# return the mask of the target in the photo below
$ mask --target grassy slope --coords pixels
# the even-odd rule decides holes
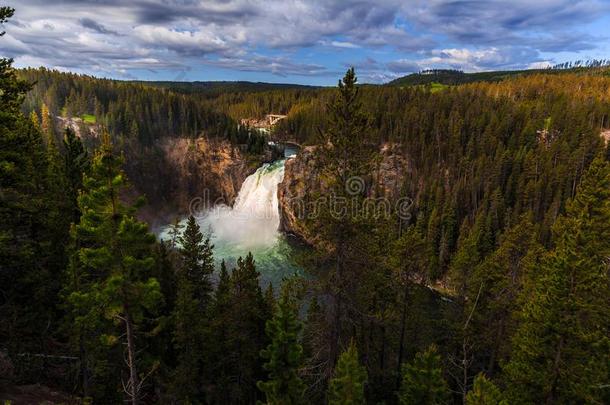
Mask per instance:
[[[81,118],[82,118],[83,122],[87,124],[95,124],[96,122],[96,118],[94,115],[90,114],[83,114]]]

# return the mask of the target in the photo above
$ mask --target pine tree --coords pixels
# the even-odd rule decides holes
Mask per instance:
[[[83,186],[83,176],[88,169],[90,162],[88,154],[82,142],[71,128],[67,127],[64,134],[63,145],[65,153],[64,156],[64,171],[67,179],[67,193],[69,196],[72,207],[72,222],[78,223],[81,214],[78,208],[78,203],[77,199],[79,192]]]
[[[320,305],[316,295],[310,301],[306,319],[304,323],[302,338],[302,342],[305,360],[304,373],[303,377],[307,387],[307,396],[312,402],[316,403],[323,402],[327,389],[326,385],[328,378],[324,373],[324,365],[328,358],[328,347],[325,343],[329,340],[326,335],[330,329],[326,323],[326,316],[324,308]]]
[[[75,237],[78,241],[80,260],[87,270],[90,281],[86,287],[69,295],[72,304],[84,311],[84,315],[77,318],[77,323],[87,326],[101,317],[111,320],[114,325],[123,325],[120,330],[115,327],[107,330],[100,338],[108,344],[115,344],[123,334],[126,339],[126,360],[129,378],[124,384],[127,396],[132,404],[139,403],[142,392],[142,381],[138,373],[136,335],[138,328],[147,312],[154,310],[162,299],[158,281],[149,275],[154,264],[151,249],[155,237],[148,233],[147,226],[134,218],[136,206],[125,205],[120,199],[120,193],[126,186],[125,177],[121,170],[121,161],[113,152],[109,137],[105,135],[101,146],[94,156],[90,174],[85,177],[84,183],[85,191],[79,198],[79,205],[82,215],[75,231]]]
[[[147,320],[144,330],[153,329],[144,336],[150,360],[159,362],[158,372],[153,376],[154,380],[150,383],[157,386],[171,386],[172,380],[178,357],[173,343],[174,327],[174,321],[173,316],[177,299],[176,262],[174,252],[167,247],[167,242],[160,240],[153,249],[155,265],[151,274],[159,283],[164,302],[159,307],[158,316]],[[173,393],[162,389],[161,394],[171,394],[174,399]]]
[[[211,347],[210,361],[209,365],[210,369],[212,392],[212,396],[209,402],[218,403],[228,403],[230,400],[229,391],[222,388],[230,387],[231,366],[232,362],[227,355],[231,349],[230,334],[231,330],[230,326],[231,320],[231,279],[224,260],[222,260],[220,268],[219,279],[214,295],[211,313],[211,328],[212,341],[216,343]]]
[[[481,373],[475,377],[472,390],[467,395],[465,405],[508,405],[507,401],[503,399],[500,391],[493,382],[486,378],[484,374]]]
[[[366,369],[359,364],[358,352],[354,343],[352,341],[347,349],[340,356],[333,376],[329,383],[328,400],[329,405],[353,405],[366,403],[364,392],[367,376]]]
[[[174,339],[178,361],[175,373],[174,389],[181,400],[194,401],[200,396],[200,389],[203,384],[205,364],[205,353],[209,332],[209,309],[211,287],[210,276],[214,269],[213,258],[213,248],[209,237],[205,238],[200,229],[194,217],[190,215],[184,232],[178,239],[180,246],[180,255],[182,263],[177,278],[177,294],[174,315],[175,328]]]
[[[209,300],[209,296],[211,289],[210,276],[214,271],[213,248],[209,236],[204,236],[201,231],[195,219],[192,215],[188,218],[186,227],[183,233],[178,239],[180,246],[180,253],[182,260],[182,271],[187,280],[193,285],[193,291],[202,308],[206,306]]]
[[[260,362],[260,351],[270,343],[265,333],[265,324],[271,311],[268,307],[260,286],[260,275],[256,268],[254,257],[250,253],[244,258],[238,258],[237,265],[230,273],[222,261],[218,284],[214,296],[211,313],[211,335],[210,360],[208,365],[211,382],[209,388],[209,401],[216,403],[252,403],[261,398],[261,393],[256,387],[256,383],[266,377]]]
[[[399,239],[394,242],[392,249],[393,256],[390,258],[392,266],[397,271],[394,279],[401,290],[400,329],[399,340],[398,359],[397,366],[401,368],[405,351],[405,336],[407,325],[407,317],[409,309],[410,291],[412,287],[413,281],[420,277],[427,278],[426,272],[431,254],[429,246],[425,239],[415,227],[409,227]],[[400,370],[396,373],[400,376]]]
[[[336,96],[327,106],[329,113],[328,125],[322,134],[321,145],[316,151],[317,163],[320,167],[320,181],[328,185],[325,195],[331,195],[332,200],[316,212],[316,216],[310,223],[311,230],[320,240],[322,261],[327,262],[330,268],[326,276],[320,280],[323,289],[329,292],[332,302],[329,340],[329,357],[327,376],[331,372],[339,356],[339,349],[343,342],[349,341],[349,334],[343,330],[343,325],[350,316],[345,307],[346,298],[355,295],[357,290],[367,283],[362,279],[373,245],[371,231],[373,227],[370,216],[362,212],[366,191],[365,179],[369,174],[378,149],[366,135],[370,125],[369,119],[362,106],[355,71],[351,67],[339,82]],[[345,206],[341,207],[341,201],[349,203],[349,207]]]
[[[464,332],[470,340],[478,358],[487,362],[486,373],[492,377],[498,363],[506,361],[509,355],[510,338],[514,333],[516,325],[514,315],[518,308],[517,298],[521,291],[525,280],[541,254],[541,250],[536,241],[538,235],[534,226],[528,217],[524,216],[516,225],[506,231],[502,236],[498,248],[479,265],[474,270],[467,284],[468,288],[467,293],[468,299],[464,307],[463,318],[472,317],[468,330]]]
[[[271,318],[275,309],[276,305],[276,300],[273,286],[272,282],[271,284],[270,282],[265,290],[264,297],[266,307],[270,309],[269,318]]]
[[[41,128],[44,138],[46,144],[49,149],[56,148],[55,127],[54,122],[50,112],[46,104],[43,103],[41,107]]]
[[[75,199],[78,194],[78,190],[68,190],[68,184],[67,174],[65,170],[64,160],[60,154],[54,134],[51,129],[42,127],[45,138],[47,167],[46,177],[47,189],[47,195],[53,203],[49,207],[47,214],[48,228],[61,231],[52,233],[50,242],[55,251],[54,255],[59,262],[57,266],[66,264],[65,252],[65,246],[68,245],[70,224],[78,220],[72,215],[66,215],[66,212],[71,212],[74,208]],[[46,123],[52,127],[52,124]]]
[[[288,291],[284,289],[276,306],[273,318],[266,322],[266,332],[271,342],[261,353],[261,357],[267,361],[263,367],[268,373],[268,381],[259,381],[257,385],[260,390],[266,394],[266,404],[282,405],[299,404],[304,403],[303,395],[305,387],[297,372],[302,363],[303,350],[299,340],[299,336],[302,326],[298,318],[298,308]]]
[[[57,297],[60,287],[61,273],[66,264],[66,258],[62,243],[53,245],[51,241],[66,240],[67,228],[52,228],[48,215],[55,216],[59,209],[59,202],[49,193],[50,185],[47,178],[48,163],[40,129],[20,112],[20,108],[26,94],[31,89],[31,85],[18,77],[17,72],[12,66],[12,59],[0,58],[0,264],[0,282],[2,293],[0,308],[0,339],[10,356],[17,353],[32,352],[50,352],[51,330],[48,326],[58,324]],[[8,7],[0,7],[0,25],[12,17],[14,10]],[[0,41],[4,32],[0,33]]]
[[[260,351],[267,345],[268,340],[265,334],[265,324],[267,320],[264,315],[269,312],[266,307],[259,280],[260,274],[256,269],[255,260],[250,252],[245,259],[238,258],[236,267],[231,274],[231,303],[229,325],[231,329],[229,334],[230,344],[230,353],[236,353],[232,367],[233,378],[238,388],[233,390],[232,394],[237,401],[253,401],[257,398],[256,382],[263,377],[262,371],[259,360]]]
[[[576,196],[567,206],[566,214],[558,219],[554,227],[554,249],[542,259],[542,264],[521,296],[520,326],[513,340],[513,349],[509,363],[505,368],[509,383],[508,392],[514,402],[525,403],[603,403],[608,397],[607,381],[610,353],[610,310],[608,304],[610,289],[607,260],[610,255],[610,164],[600,157],[594,160],[579,187]]]
[[[401,387],[398,396],[400,405],[430,405],[447,403],[449,399],[449,389],[442,375],[442,370],[441,357],[437,350],[436,346],[432,345],[423,352],[418,353],[413,361],[403,366]]]
[[[89,157],[82,143],[70,128],[66,128],[63,143],[65,152],[63,158],[63,173],[65,173],[65,187],[63,191],[66,201],[66,211],[70,212],[70,216],[62,212],[62,217],[71,222],[74,226],[80,222],[81,212],[78,203],[78,197],[83,188],[83,178],[90,165]],[[80,374],[83,397],[90,397],[89,377],[90,373],[89,366],[90,351],[85,343],[87,331],[80,325],[75,325],[73,313],[69,313],[65,320],[69,325],[72,340],[79,353],[80,361]],[[76,239],[72,238],[68,248],[69,254],[69,262],[67,267],[66,278],[62,293],[65,301],[71,292],[78,292],[82,287],[82,278],[86,279],[84,267],[78,257],[79,249]]]

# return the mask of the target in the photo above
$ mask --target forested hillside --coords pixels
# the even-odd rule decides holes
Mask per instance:
[[[284,88],[261,91],[190,91],[35,69],[15,70],[10,59],[0,59],[0,400],[20,388],[42,383],[79,403],[240,404],[601,404],[610,403],[609,375],[610,341],[610,77],[584,72],[536,73],[495,82],[470,83],[434,91],[424,86],[358,86],[355,70],[349,69],[336,88]],[[289,115],[275,126],[272,135],[312,146],[292,161],[307,169],[292,174],[290,187],[306,187],[307,202],[329,198],[363,207],[373,198],[411,201],[407,211],[381,215],[359,212],[339,215],[332,205],[319,204],[315,215],[300,218],[302,227],[317,237],[299,258],[305,274],[264,286],[253,254],[245,254],[232,265],[215,266],[216,247],[194,217],[171,227],[169,240],[160,241],[138,217],[144,201],[136,195],[144,192],[153,205],[165,190],[146,185],[179,182],[180,172],[167,172],[163,143],[181,140],[184,155],[204,141],[222,140],[223,156],[237,160],[243,153],[258,162],[268,139],[236,124],[240,118],[261,117],[270,112]],[[375,177],[383,163],[382,150],[404,161],[396,195],[389,196],[375,189]],[[12,9],[1,7],[0,23],[12,16]]]
[[[53,71],[42,69],[26,69],[19,72],[20,78],[36,85],[26,97],[23,106],[25,112],[34,111],[40,112],[44,103],[51,116],[79,117],[90,116],[89,123],[96,123],[102,125],[110,132],[121,138],[134,139],[143,144],[150,144],[162,137],[195,137],[199,136],[233,138],[237,141],[237,126],[234,120],[212,108],[203,98],[191,97],[146,85],[97,78]]]
[[[169,81],[147,81],[140,83],[157,87],[167,88],[175,91],[189,94],[194,93],[204,94],[210,97],[215,97],[225,93],[253,93],[270,91],[274,90],[307,89],[312,89],[316,88],[315,86],[299,85],[284,83],[268,83],[258,82],[236,81],[215,81],[207,82],[195,81],[191,82]]]
[[[188,177],[181,166],[201,165],[201,157],[192,156],[188,162],[175,161],[167,149],[179,148],[186,142],[195,143],[197,139],[203,139],[207,143],[222,144],[244,154],[246,160],[260,161],[266,152],[266,141],[257,132],[238,125],[238,118],[232,118],[225,109],[218,108],[207,96],[200,94],[184,94],[149,85],[111,80],[41,69],[21,69],[16,74],[24,81],[33,84],[32,88],[25,96],[21,109],[27,115],[34,113],[57,143],[61,143],[64,127],[71,127],[90,151],[101,144],[101,133],[108,132],[111,136],[116,149],[124,155],[126,170],[138,192],[145,194],[150,204],[158,210],[169,207],[176,196],[194,192],[201,187],[174,181],[177,177]],[[173,211],[183,211],[186,207],[172,206]],[[197,176],[192,180],[201,182],[201,176]],[[189,149],[195,151],[194,143]]]
[[[442,69],[432,69],[414,73],[392,80],[388,85],[404,86],[425,85],[456,85],[477,82],[498,82],[509,78],[520,77],[538,74],[553,74],[576,73],[608,75],[609,69],[610,61],[606,60],[591,60],[586,62],[581,61],[569,62],[542,69],[536,69],[492,71],[466,73],[460,70]]]

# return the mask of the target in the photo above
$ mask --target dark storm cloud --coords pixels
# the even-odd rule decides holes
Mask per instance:
[[[252,72],[269,72],[281,76],[293,75],[308,76],[318,76],[330,73],[328,69],[321,65],[313,64],[295,63],[285,58],[277,58],[260,55],[255,55],[248,58],[223,58],[216,60],[208,60],[203,63],[215,66],[229,68],[241,71]]]
[[[90,18],[81,18],[79,21],[81,25],[85,28],[90,29],[99,33],[103,34],[118,35],[118,33],[117,32],[106,28],[106,27]]]
[[[537,49],[543,52],[561,52],[566,50],[577,51],[590,50],[596,48],[600,42],[607,40],[607,38],[600,38],[585,34],[573,34],[559,33],[552,36],[542,36],[534,40]]]
[[[142,24],[154,24],[165,23],[187,18],[201,21],[205,23],[228,24],[233,24],[255,16],[259,13],[260,9],[252,6],[251,2],[246,2],[226,0],[220,1],[215,0],[203,1],[185,1],[175,0],[173,1],[135,1],[132,5],[138,22]]]

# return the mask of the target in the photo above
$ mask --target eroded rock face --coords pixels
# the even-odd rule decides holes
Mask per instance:
[[[299,237],[309,244],[314,244],[315,240],[314,235],[311,235],[306,226],[305,219],[307,213],[305,207],[309,196],[323,191],[323,186],[320,177],[319,169],[315,157],[315,147],[302,147],[297,156],[286,161],[283,180],[278,186],[278,199],[280,215],[280,230],[293,234]]]
[[[403,186],[406,178],[411,176],[412,168],[400,145],[387,143],[380,148],[380,160],[375,171],[372,175],[374,186],[371,194],[377,197],[385,197],[393,200],[399,198]]]
[[[290,159],[286,162],[284,178],[278,187],[278,197],[281,222],[280,226],[282,231],[296,235],[309,244],[314,245],[318,242],[316,236],[307,229],[307,218],[311,215],[312,206],[312,196],[316,197],[327,195],[328,188],[325,184],[320,172],[320,168],[316,158],[316,147],[303,147],[295,158]],[[382,197],[394,201],[399,198],[406,180],[413,172],[409,161],[398,144],[383,144],[379,153],[379,159],[372,173],[364,177],[367,196],[377,198]]]
[[[250,163],[244,154],[235,146],[224,140],[206,139],[166,138],[157,146],[160,154],[157,159],[157,179],[146,179],[149,203],[142,212],[142,217],[153,225],[171,221],[170,215],[186,215],[218,203],[232,205],[244,180],[255,171],[260,162],[254,161]],[[149,175],[151,170],[141,169]],[[155,181],[159,184],[148,184]]]
[[[239,150],[226,141],[219,141],[200,138],[195,140],[181,139],[175,140],[167,140],[163,146],[167,159],[173,167],[175,173],[178,174],[176,192],[181,206],[185,206],[193,197],[201,197],[208,192],[210,198],[221,199],[228,204],[232,204],[237,195],[244,180],[253,171],[249,168],[245,158]]]

